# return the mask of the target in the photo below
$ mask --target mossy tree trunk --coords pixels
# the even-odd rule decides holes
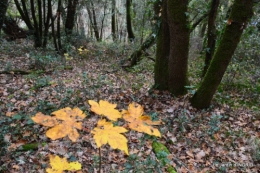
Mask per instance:
[[[1,30],[5,19],[5,15],[8,7],[8,0],[1,0],[0,5],[0,32],[1,34]]]
[[[155,83],[154,87],[161,90],[167,90],[168,88],[168,78],[169,74],[168,70],[168,66],[170,51],[170,39],[169,34],[170,36],[169,26],[167,20],[168,19],[167,12],[167,0],[162,0],[162,11],[160,28],[159,29],[157,39],[156,59],[155,66],[155,73],[154,80],[155,78]]]
[[[229,64],[233,54],[240,40],[243,31],[246,26],[247,22],[253,14],[253,0],[235,0],[233,5],[232,10],[223,34],[218,47],[215,53],[205,76],[200,86],[195,94],[191,99],[191,103],[193,107],[201,109],[201,108],[205,108],[209,107],[214,94],[216,91]]]
[[[127,27],[128,37],[131,42],[135,39],[134,33],[132,28],[131,13],[131,8],[132,0],[126,0],[126,15]]]
[[[212,0],[211,5],[211,7],[208,19],[208,23],[207,40],[207,45],[206,52],[205,63],[203,72],[202,76],[204,77],[206,73],[209,66],[210,62],[211,61],[215,50],[216,36],[216,28],[215,23],[217,15],[217,11],[220,3],[220,0]]]
[[[187,84],[187,76],[188,62],[189,44],[190,30],[188,20],[187,11],[189,0],[168,0],[167,9],[168,20],[170,33],[170,50],[168,68],[169,75],[168,82],[168,89],[172,94],[177,95],[183,95],[186,91],[185,87]]]

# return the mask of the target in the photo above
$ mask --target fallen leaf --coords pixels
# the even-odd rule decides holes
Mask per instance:
[[[107,144],[107,143],[114,149],[119,149],[123,151],[128,155],[129,154],[128,152],[127,141],[126,137],[121,134],[127,132],[127,131],[125,128],[117,126],[115,128],[111,122],[106,122],[106,120],[99,120],[97,127],[92,130],[91,133],[94,134],[94,139],[96,143],[98,148],[99,148],[103,145]]]
[[[88,102],[91,106],[91,111],[96,113],[96,114],[105,116],[109,119],[113,121],[117,121],[117,119],[122,117],[121,113],[117,110],[115,109],[117,105],[116,104],[112,104],[106,101],[101,100],[100,99],[99,104],[96,102],[92,100],[89,100]]]
[[[158,121],[151,121],[150,116],[144,115],[143,116],[144,111],[142,106],[138,104],[134,103],[130,103],[132,104],[129,104],[128,110],[124,110],[122,111],[123,117],[128,123],[129,121],[128,127],[139,132],[142,132],[159,137],[161,137],[159,130],[151,126],[154,125],[158,125],[162,122]]]

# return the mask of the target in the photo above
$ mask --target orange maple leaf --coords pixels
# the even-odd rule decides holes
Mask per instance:
[[[91,111],[92,111],[99,115],[103,115],[107,117],[109,119],[113,121],[117,121],[117,119],[122,117],[121,113],[117,110],[115,109],[117,105],[118,104],[112,104],[106,101],[101,100],[100,99],[99,104],[96,102],[92,100],[90,100],[88,101],[91,106]]]
[[[127,131],[125,128],[117,126],[115,128],[112,123],[107,121],[103,119],[104,120],[99,120],[97,127],[92,130],[91,133],[94,134],[94,139],[96,143],[98,148],[99,148],[103,145],[107,144],[107,143],[114,149],[119,149],[123,151],[128,155],[129,154],[128,152],[127,141],[126,137],[121,134],[127,132]]]
[[[70,109],[72,108],[67,107],[51,113],[55,116],[53,117],[40,113],[37,113],[35,117],[32,117],[32,120],[37,123],[41,124],[45,126],[51,127],[53,127],[46,132],[46,136],[54,140],[61,138],[62,138],[68,135],[69,139],[71,139],[74,143],[79,138],[79,134],[77,130],[77,129],[81,130],[82,128],[82,122],[78,122],[83,120],[84,119],[86,115],[78,108]]]
[[[53,127],[53,126],[58,124],[57,118],[56,117],[52,117],[48,115],[45,115],[40,112],[38,113],[33,117],[31,119],[35,122],[42,125],[49,127]]]
[[[123,110],[122,115],[123,113],[123,118],[128,122],[129,122],[128,126],[132,129],[139,132],[142,132],[159,137],[161,137],[159,130],[151,126],[154,125],[158,125],[162,122],[158,121],[152,121],[150,118],[150,116],[144,115],[143,116],[144,111],[143,107],[140,105],[136,103],[132,103],[130,104],[129,105],[128,110]]]

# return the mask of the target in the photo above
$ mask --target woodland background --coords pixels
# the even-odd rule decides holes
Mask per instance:
[[[177,172],[257,172],[260,168],[260,44],[260,2],[255,0],[110,0],[3,0],[0,3],[0,130],[0,172],[43,172],[50,166],[49,155],[54,154],[66,158],[71,162],[78,161],[82,164],[81,172],[169,172],[169,164]],[[159,138],[133,131],[127,133],[129,155],[105,146],[101,148],[101,156],[91,133],[99,119],[91,110],[88,100],[106,100],[117,105],[118,110],[126,109],[130,103],[134,102],[143,106],[145,114],[153,120],[159,120],[163,123],[157,127],[161,133],[161,138]],[[48,115],[66,107],[78,107],[87,115],[80,132],[80,138],[75,142],[71,142],[68,138],[51,140],[44,135],[47,129],[33,122],[31,118],[39,112]],[[154,147],[153,142],[159,142],[169,149],[157,152]],[[112,124],[127,126],[120,120]]]

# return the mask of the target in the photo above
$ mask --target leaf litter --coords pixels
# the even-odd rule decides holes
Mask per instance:
[[[171,97],[169,93],[150,89],[153,83],[153,72],[146,68],[148,62],[142,62],[138,65],[142,72],[128,72],[120,68],[119,63],[120,57],[113,57],[108,54],[103,54],[102,57],[91,57],[87,60],[75,58],[66,63],[74,68],[70,70],[56,69],[49,73],[43,73],[36,76],[13,74],[0,74],[0,128],[4,135],[5,151],[1,149],[0,162],[1,168],[7,168],[7,172],[44,172],[45,168],[50,167],[49,160],[50,154],[54,154],[66,159],[70,162],[77,161],[82,164],[82,172],[95,172],[98,168],[95,158],[98,154],[98,150],[92,136],[91,132],[100,118],[90,111],[90,106],[86,100],[106,100],[117,105],[118,110],[126,109],[130,103],[135,102],[143,106],[144,112],[151,117],[156,116],[160,118],[163,124],[158,126],[163,137],[156,139],[168,147],[170,154],[170,163],[180,172],[257,172],[260,168],[260,163],[255,154],[259,152],[260,144],[256,142],[260,137],[260,118],[255,112],[244,107],[240,107],[235,109],[226,104],[220,105],[213,101],[213,106],[206,110],[197,110],[191,107],[188,102],[189,94],[182,97]],[[80,107],[88,115],[82,123],[82,128],[79,132],[80,136],[76,142],[72,142],[66,137],[62,140],[58,139],[54,141],[49,140],[45,135],[47,128],[30,122],[30,118],[40,111],[45,115],[66,107]],[[148,157],[156,158],[151,148],[152,142],[150,138],[143,142],[145,135],[137,132],[125,133],[128,142],[129,154],[136,154],[142,162]],[[101,148],[102,154],[102,172],[118,172],[123,171],[128,160],[125,154],[105,146]],[[15,51],[8,53],[4,53],[0,60],[6,63],[8,61],[15,62],[15,68],[20,68],[27,71],[29,67],[29,61],[23,61],[29,57],[25,57]],[[18,150],[22,145],[36,143],[37,150]],[[0,70],[4,70],[5,66],[1,62]],[[26,52],[25,48],[20,47],[21,51]],[[46,78],[45,82],[38,79]],[[167,171],[162,167],[162,172]]]

